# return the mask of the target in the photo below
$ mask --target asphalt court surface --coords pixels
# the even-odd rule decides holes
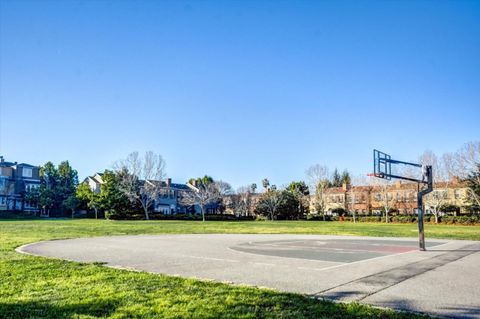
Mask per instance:
[[[238,251],[262,255],[313,260],[318,260],[347,263],[394,254],[403,253],[418,250],[418,243],[410,241],[372,240],[324,239],[325,240],[311,239],[306,240],[283,240],[252,242],[244,243],[231,248]],[[441,242],[427,242],[427,249],[442,244]]]
[[[348,302],[353,301],[389,308],[426,313],[438,316],[465,318],[480,318],[480,274],[477,269],[480,264],[480,241],[433,240],[427,238],[427,252],[418,251],[418,238],[382,238],[343,236],[297,235],[225,234],[191,234],[186,235],[156,235],[118,236],[46,241],[18,247],[19,252],[80,262],[102,262],[111,267],[129,269],[238,284],[243,284],[305,294],[314,297]]]

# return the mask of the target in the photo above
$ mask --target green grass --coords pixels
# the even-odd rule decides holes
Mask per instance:
[[[13,251],[18,246],[36,241],[60,238],[133,234],[188,233],[281,233],[304,234],[329,234],[416,237],[416,225],[357,224],[334,222],[238,222],[138,221],[126,222],[83,220],[2,220],[0,224],[0,318],[409,318],[415,315],[394,312],[357,304],[339,304],[316,300],[297,294],[281,293],[265,289],[261,289],[137,272],[113,269],[97,264],[78,263],[23,255]],[[480,228],[465,226],[442,226],[426,225],[426,237],[480,240]]]

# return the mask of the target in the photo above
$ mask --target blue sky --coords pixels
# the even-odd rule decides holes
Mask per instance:
[[[9,160],[41,164],[51,159],[55,164],[67,158],[83,177],[106,168],[132,151],[152,150],[163,155],[167,163],[167,173],[180,183],[192,176],[207,174],[230,182],[235,186],[261,181],[265,176],[278,185],[304,178],[304,171],[310,164],[321,163],[333,168],[347,168],[354,174],[366,174],[372,170],[372,148],[379,148],[400,159],[414,159],[427,148],[439,153],[455,150],[466,142],[480,139],[480,1],[470,1],[170,1],[7,1],[0,1],[0,153]]]

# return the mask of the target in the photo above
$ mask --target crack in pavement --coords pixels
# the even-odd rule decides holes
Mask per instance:
[[[320,291],[312,295],[313,297],[348,301],[360,301],[370,296],[400,283],[406,280],[422,274],[480,251],[480,245],[474,244],[466,247],[461,250],[448,252],[434,257],[388,270],[375,274],[350,281],[337,286]],[[471,250],[466,248],[472,248]]]

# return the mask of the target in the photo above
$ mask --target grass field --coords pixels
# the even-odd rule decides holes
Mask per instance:
[[[336,304],[326,301],[319,301],[296,294],[280,293],[265,289],[238,286],[107,268],[97,264],[84,264],[24,255],[14,252],[15,248],[24,244],[42,240],[94,236],[136,234],[187,233],[269,233],[326,234],[379,236],[416,237],[416,225],[355,224],[336,222],[234,222],[146,221],[122,222],[99,220],[0,220],[0,318],[239,318],[409,318],[415,315],[382,310],[357,304]],[[480,227],[426,225],[426,237],[480,240]]]

